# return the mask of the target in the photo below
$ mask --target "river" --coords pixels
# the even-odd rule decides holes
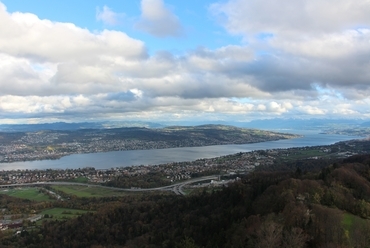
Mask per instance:
[[[57,160],[51,160],[31,161],[7,163],[0,163],[0,170],[29,169],[29,170],[40,169],[74,169],[86,167],[93,167],[97,169],[106,169],[118,167],[124,167],[134,165],[147,165],[162,164],[172,162],[191,161],[202,158],[209,158],[232,154],[240,152],[247,152],[255,150],[259,150],[296,147],[315,146],[328,145],[336,143],[336,142],[360,138],[361,137],[329,134],[320,134],[316,131],[283,130],[286,132],[299,134],[304,136],[300,138],[291,139],[239,145],[220,145],[200,147],[189,147],[149,150],[114,151],[110,152],[83,154],[75,154],[63,157]]]

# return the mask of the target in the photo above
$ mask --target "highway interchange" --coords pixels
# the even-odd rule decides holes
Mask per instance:
[[[134,192],[157,191],[172,191],[178,195],[185,195],[185,192],[183,190],[184,186],[194,183],[199,182],[218,179],[219,175],[211,175],[213,176],[208,176],[196,178],[188,180],[174,184],[166,186],[153,188],[124,188],[110,187],[97,184],[91,184],[72,182],[57,182],[59,181],[51,182],[42,182],[26,183],[12,184],[0,185],[0,188],[23,187],[41,186],[46,185],[57,185],[80,186],[97,187],[109,189],[114,190],[126,191],[130,192]]]

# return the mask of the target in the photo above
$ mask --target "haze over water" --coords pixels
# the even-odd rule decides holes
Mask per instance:
[[[360,137],[351,136],[328,134],[320,134],[316,131],[305,131],[289,130],[288,132],[304,135],[304,137],[292,139],[256,143],[237,145],[221,145],[198,147],[189,147],[162,149],[146,150],[114,151],[110,152],[83,154],[75,154],[63,157],[58,160],[26,161],[24,162],[0,163],[0,170],[27,169],[74,169],[88,167],[93,167],[97,169],[106,169],[118,167],[125,167],[133,165],[151,165],[185,161],[192,161],[203,158],[210,158],[233,154],[240,152],[249,152],[255,150],[286,148],[311,146],[328,145],[341,141],[356,139]]]

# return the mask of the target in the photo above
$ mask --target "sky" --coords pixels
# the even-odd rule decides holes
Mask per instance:
[[[370,119],[370,0],[220,0],[186,1],[164,0],[92,0],[86,1],[0,0],[0,124],[11,123],[74,122],[112,120],[173,121],[247,121],[272,118],[333,118]]]

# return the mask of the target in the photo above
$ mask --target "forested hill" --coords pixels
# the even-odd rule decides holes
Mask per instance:
[[[99,211],[81,216],[81,217],[63,222],[44,222],[39,230],[23,232],[21,237],[15,237],[2,241],[2,245],[14,245],[14,247],[286,247],[370,247],[370,241],[370,161],[370,155],[362,155],[335,162],[318,172],[301,173],[299,169],[295,173],[279,172],[255,172],[222,190],[202,193],[185,197],[154,195],[138,197],[126,197],[110,204],[102,205]]]

